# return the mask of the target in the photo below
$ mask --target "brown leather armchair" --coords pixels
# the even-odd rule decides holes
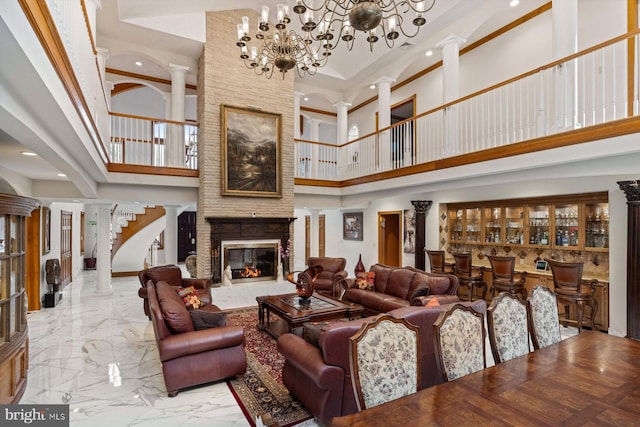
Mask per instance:
[[[322,266],[322,271],[314,282],[314,289],[319,292],[339,299],[342,289],[342,281],[346,278],[348,273],[345,269],[346,265],[346,258],[316,257],[310,257],[307,264],[310,268],[314,266]]]
[[[141,284],[138,294],[143,300],[143,307],[145,315],[151,320],[149,308],[147,289],[147,283],[150,279],[155,283],[160,281],[164,281],[175,287],[186,287],[193,286],[196,290],[197,295],[204,304],[212,304],[210,288],[211,284],[210,279],[202,278],[183,278],[181,268],[176,265],[166,265],[164,266],[157,266],[142,270],[138,274],[139,280]]]
[[[244,348],[245,341],[243,328],[239,326],[222,326],[196,330],[189,312],[173,286],[163,281],[156,283],[149,279],[146,286],[151,317],[165,384],[169,397],[175,397],[180,389],[203,384],[242,374],[246,371],[247,363]],[[221,312],[215,305],[205,305],[200,310],[211,312]]]

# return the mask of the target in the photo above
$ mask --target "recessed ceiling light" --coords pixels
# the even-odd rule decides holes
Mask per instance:
[[[514,7],[518,5],[519,4],[519,0],[511,0],[510,4],[509,2],[510,7]]]
[[[135,65],[140,66],[142,66],[142,62],[141,61],[137,61],[136,60]]]
[[[66,174],[62,173],[58,173],[57,176],[62,177],[66,177]]]
[[[425,53],[426,56],[428,57],[433,55],[433,51],[431,50],[427,50]]]
[[[37,154],[33,152],[27,151],[23,151],[20,153],[26,156],[37,156]]]
[[[310,99],[308,97],[304,97],[303,99],[304,101],[308,101]]]
[[[373,90],[374,89],[376,88],[376,85],[374,84],[372,84],[368,87]]]

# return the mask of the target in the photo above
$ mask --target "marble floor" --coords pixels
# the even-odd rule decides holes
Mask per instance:
[[[95,271],[83,271],[63,292],[62,302],[58,306],[28,313],[30,363],[27,388],[20,403],[31,404],[70,404],[70,426],[113,427],[129,426],[144,427],[213,426],[218,427],[249,425],[224,381],[180,392],[176,397],[168,399],[163,380],[152,325],[143,313],[142,302],[137,295],[139,284],[137,277],[112,278],[112,295],[98,295],[95,291]],[[256,306],[255,296],[291,292],[293,286],[287,282],[263,282],[211,289],[214,302],[223,309]],[[577,332],[572,328],[561,328],[564,338]],[[492,366],[493,362],[487,341],[487,365]],[[304,423],[306,427],[315,426],[315,421]]]
[[[137,277],[112,278],[112,295],[98,295],[95,291],[95,271],[84,271],[64,288],[62,302],[58,306],[28,313],[30,363],[26,390],[20,404],[70,404],[70,426],[112,427],[131,426],[175,427],[180,426],[248,426],[249,424],[224,381],[201,387],[183,391],[173,398],[167,397],[162,375],[152,326],[143,312],[142,301],[137,295],[139,284]],[[293,292],[291,283],[264,282],[212,289],[212,295],[216,304],[224,309],[256,305],[255,296]]]

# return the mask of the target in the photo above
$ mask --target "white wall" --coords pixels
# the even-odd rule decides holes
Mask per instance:
[[[158,90],[146,87],[129,90],[112,97],[111,110],[112,112],[162,119],[166,119],[166,102],[162,94]],[[196,114],[192,113],[193,117]]]

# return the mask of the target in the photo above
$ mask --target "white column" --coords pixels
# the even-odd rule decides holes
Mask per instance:
[[[97,231],[96,280],[96,293],[108,295],[112,293],[111,282],[111,264],[110,241],[110,232],[111,204],[96,204],[97,220]]]
[[[436,45],[442,49],[443,63],[443,103],[447,103],[455,100],[459,98],[459,46],[467,41],[458,35],[450,35]],[[458,119],[458,114],[457,107],[453,106],[446,109],[444,113],[444,135],[442,151],[444,157],[462,152],[462,147],[459,146]]]
[[[294,138],[298,139],[301,137],[300,124],[300,111],[301,99],[304,95],[303,93],[295,91],[294,94]]]
[[[310,213],[310,240],[309,244],[310,250],[310,256],[315,257],[319,256],[319,219],[320,213],[323,209],[308,209]]]
[[[386,128],[391,125],[391,85],[395,80],[388,77],[383,77],[378,80],[375,83],[378,89],[378,130]],[[384,170],[387,170],[391,168],[391,160],[390,131],[385,131],[379,134],[379,167]]]
[[[310,178],[319,178],[319,172],[320,146],[316,144],[311,144],[310,163]],[[320,138],[319,131],[320,125],[323,121],[319,119],[312,118],[310,121],[310,140],[318,142]]]
[[[338,147],[344,144],[348,141],[348,109],[353,104],[345,102],[338,102],[334,104],[337,112],[337,137],[336,139]]]
[[[101,80],[103,84],[107,81],[105,76],[106,72],[106,62],[109,58],[109,50],[105,48],[97,48],[97,61]]]
[[[165,214],[166,221],[164,233],[164,251],[166,264],[178,264],[177,244],[178,244],[177,234],[178,226],[178,210],[179,206],[171,205],[165,205],[165,209],[166,215]]]
[[[185,95],[186,73],[190,68],[174,64],[169,64],[169,69],[171,73],[171,113],[170,120],[183,122],[185,118]],[[172,132],[166,132],[171,135],[167,149],[168,161],[168,166],[185,167],[184,129],[182,125],[173,124],[169,126]]]
[[[566,56],[576,53],[578,49],[578,0],[553,0],[552,15],[553,59],[557,60]],[[577,107],[577,92],[575,87],[577,80],[577,69],[575,60],[556,67],[555,71],[556,87],[556,95],[554,125],[559,130],[576,128],[578,124],[576,115]]]

